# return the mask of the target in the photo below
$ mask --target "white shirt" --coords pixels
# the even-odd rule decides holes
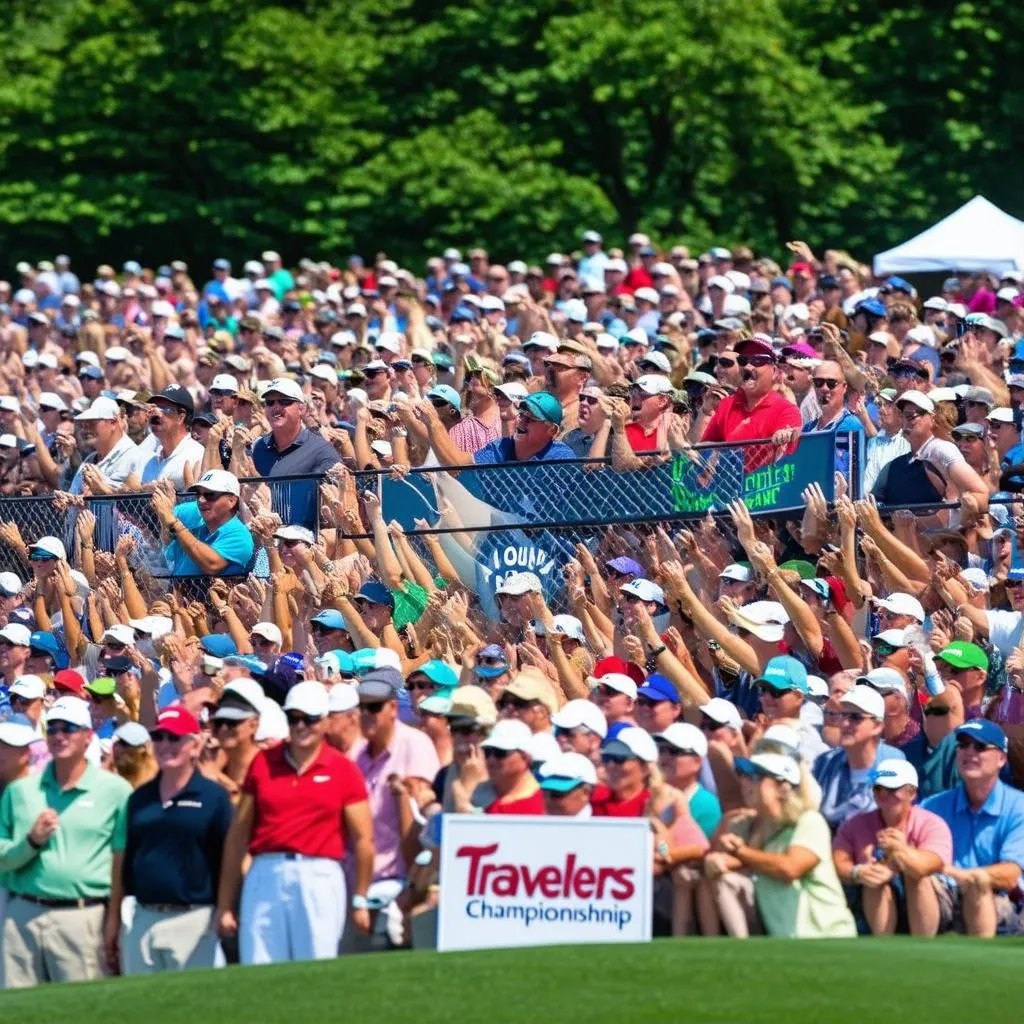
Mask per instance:
[[[892,460],[910,451],[910,444],[901,432],[891,434],[883,430],[867,440],[863,486],[863,494],[871,493],[882,469]]]
[[[184,469],[186,464],[191,464],[194,470],[193,479],[198,479],[198,471],[206,451],[203,446],[186,434],[171,453],[164,458],[162,447],[145,464],[142,474],[142,484],[148,484],[164,479],[171,480],[177,490],[185,490]]]
[[[73,494],[81,494],[84,488],[83,469],[86,464],[95,465],[109,483],[115,487],[120,487],[133,472],[140,472],[144,463],[144,457],[137,445],[126,435],[101,459],[96,459],[94,452],[78,469],[68,491]]]
[[[1008,657],[1019,644],[1024,630],[1024,614],[1015,611],[1005,610],[987,610],[985,614],[988,620],[990,644],[1002,653],[1004,657]]]

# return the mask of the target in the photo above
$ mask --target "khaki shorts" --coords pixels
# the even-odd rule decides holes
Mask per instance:
[[[940,908],[940,933],[952,931],[962,934],[966,933],[962,907],[962,893],[958,884],[946,875],[934,875]],[[1016,935],[1024,932],[1024,925],[1021,908],[1004,892],[994,892],[997,923],[997,935]]]

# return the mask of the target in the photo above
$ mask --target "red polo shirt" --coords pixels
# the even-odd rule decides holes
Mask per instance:
[[[651,795],[650,790],[644,789],[632,798],[622,801],[615,801],[611,790],[607,785],[599,785],[594,788],[591,798],[592,812],[594,816],[625,817],[639,817],[643,816]]]
[[[546,814],[542,791],[538,789],[531,796],[512,801],[506,801],[496,800],[484,810],[488,814],[511,815],[521,814],[530,815],[542,815]]]
[[[345,854],[343,808],[368,800],[367,791],[361,774],[350,760],[325,742],[313,762],[300,775],[286,757],[287,743],[258,753],[251,765],[242,790],[255,800],[255,816],[249,851],[251,855],[289,852],[341,861]]]
[[[640,423],[635,422],[627,425],[625,429],[625,434],[633,452],[642,452],[658,450],[657,440],[658,429],[657,424],[650,432],[646,432]]]
[[[798,435],[803,423],[799,408],[775,391],[769,391],[751,410],[747,410],[746,399],[741,390],[720,401],[702,436],[702,442],[730,442],[768,440],[780,429],[796,428]],[[750,445],[746,450],[745,467],[748,472],[773,462],[777,456],[775,449],[765,446]],[[794,452],[798,438],[785,451],[785,455]]]

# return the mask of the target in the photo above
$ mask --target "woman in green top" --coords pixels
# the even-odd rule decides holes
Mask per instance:
[[[734,817],[715,843],[716,852],[707,856],[706,871],[721,920],[729,934],[738,937],[764,932],[772,936],[800,938],[855,937],[856,929],[831,857],[831,835],[826,821],[816,809],[813,792],[808,783],[809,774],[792,756],[766,752],[735,760],[747,805],[753,809],[746,817]]]

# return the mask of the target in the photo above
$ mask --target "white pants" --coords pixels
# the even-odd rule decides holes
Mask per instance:
[[[212,927],[213,906],[197,906],[190,910],[171,912],[152,910],[138,904],[135,908],[132,924],[122,930],[122,970],[125,975],[145,974],[165,971],[214,967],[218,945],[217,937]]]
[[[335,958],[337,954],[347,914],[347,891],[341,863],[323,858],[290,858],[283,854],[263,854],[255,858],[244,882],[241,896],[239,941],[241,963],[245,965]]]

